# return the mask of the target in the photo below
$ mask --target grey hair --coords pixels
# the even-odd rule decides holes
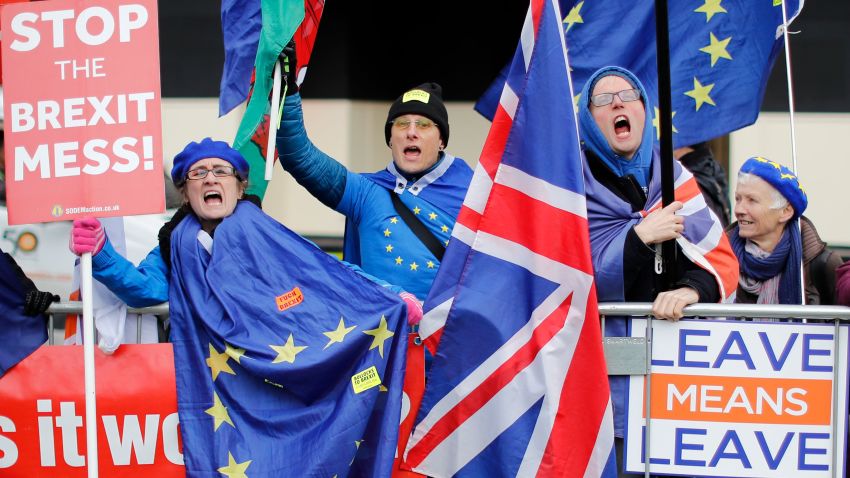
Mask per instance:
[[[737,179],[738,183],[746,184],[751,183],[753,179],[760,179],[769,185],[773,200],[773,204],[769,207],[772,209],[781,209],[788,205],[789,201],[775,188],[761,178],[751,173],[739,172]]]

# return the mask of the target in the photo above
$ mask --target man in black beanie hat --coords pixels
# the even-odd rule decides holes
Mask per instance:
[[[290,76],[281,123],[277,135],[277,148],[281,165],[321,203],[347,216],[343,258],[360,266],[369,274],[401,287],[424,301],[433,281],[472,176],[472,171],[464,161],[444,151],[449,139],[448,114],[442,99],[442,88],[437,83],[424,83],[403,93],[391,104],[384,129],[386,142],[391,151],[392,160],[385,169],[372,174],[353,173],[311,143],[304,127],[300,95]],[[290,45],[283,52],[289,58],[290,71],[295,71],[294,47]]]

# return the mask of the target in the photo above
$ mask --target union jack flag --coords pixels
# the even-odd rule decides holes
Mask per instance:
[[[427,312],[419,330],[432,350],[439,343],[416,426],[406,450],[405,461],[413,470],[435,477],[462,476],[538,476],[571,477],[614,476],[612,408],[601,341],[590,248],[581,156],[560,13],[557,0],[532,0],[499,106],[442,265],[426,303]]]

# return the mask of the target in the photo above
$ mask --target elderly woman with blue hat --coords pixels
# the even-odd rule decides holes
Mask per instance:
[[[739,285],[736,297],[737,303],[782,304],[802,304],[801,267],[804,271],[807,304],[832,304],[835,286],[835,268],[842,263],[840,257],[826,247],[810,220],[802,215],[808,204],[808,198],[796,175],[787,167],[762,157],[751,157],[740,167],[736,189],[734,214],[737,221],[728,228],[727,233],[740,265]]]

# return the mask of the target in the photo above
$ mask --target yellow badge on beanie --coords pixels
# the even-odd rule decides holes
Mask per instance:
[[[410,101],[419,101],[423,103],[428,104],[429,103],[430,93],[420,89],[415,89],[407,92],[403,95],[402,100],[402,104]]]

